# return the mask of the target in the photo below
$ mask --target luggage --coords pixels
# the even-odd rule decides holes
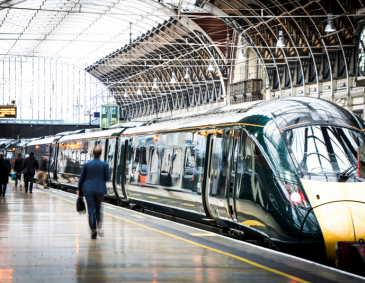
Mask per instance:
[[[9,175],[11,176],[11,180],[15,181],[16,176],[16,172],[13,172]]]
[[[19,184],[20,182],[20,186],[24,186],[25,185],[24,182],[24,174],[21,174],[20,180]]]
[[[79,196],[76,203],[76,208],[77,212],[79,212],[81,214],[86,212],[86,207],[84,202],[83,197]]]

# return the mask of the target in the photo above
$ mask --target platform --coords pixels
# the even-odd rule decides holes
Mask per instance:
[[[108,204],[104,204],[104,236],[94,240],[90,239],[86,215],[79,215],[75,208],[76,195],[52,189],[34,189],[33,194],[26,194],[23,188],[16,188],[10,183],[5,197],[0,197],[0,282],[176,282],[331,282],[363,282],[364,278],[356,276],[294,257],[208,232]]]

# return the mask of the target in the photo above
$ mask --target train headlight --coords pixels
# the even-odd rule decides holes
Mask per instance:
[[[310,206],[309,205],[299,184],[285,182],[285,181],[278,180],[286,199],[290,203],[304,208],[308,208]]]
[[[301,203],[304,199],[305,201],[303,194],[297,192],[293,192],[292,194],[291,192],[290,198],[291,202],[296,203],[294,204]]]

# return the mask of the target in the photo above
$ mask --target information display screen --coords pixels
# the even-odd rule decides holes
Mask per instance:
[[[17,108],[16,106],[0,105],[0,118],[17,118]]]

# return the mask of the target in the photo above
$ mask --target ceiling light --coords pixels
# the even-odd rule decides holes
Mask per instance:
[[[127,98],[128,96],[127,89],[125,89],[124,97]]]
[[[279,32],[279,38],[276,44],[276,47],[285,47],[285,44],[283,40],[283,32],[281,29]]]
[[[142,95],[141,88],[141,84],[140,86],[139,84],[138,89],[136,94],[138,95]]]
[[[186,68],[186,73],[184,77],[184,79],[189,79],[190,77],[188,70],[188,68]]]
[[[157,82],[157,78],[154,78],[154,82],[152,87],[153,89],[157,89],[158,87]]]
[[[211,58],[210,61],[210,63],[208,67],[208,71],[212,72],[212,71],[216,70],[215,69],[213,65],[213,58]]]
[[[327,24],[325,28],[325,32],[334,32],[336,30],[333,24],[332,19],[332,13],[329,13],[328,15],[328,19]]]
[[[171,80],[170,83],[176,83],[175,72],[172,72]]]

